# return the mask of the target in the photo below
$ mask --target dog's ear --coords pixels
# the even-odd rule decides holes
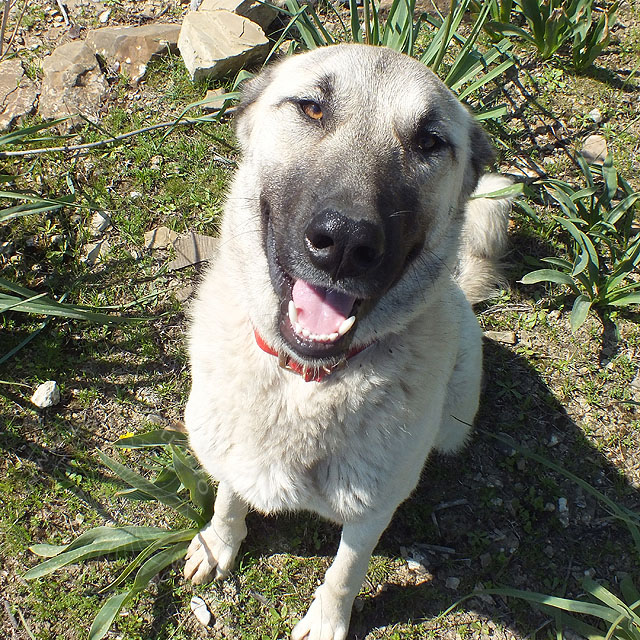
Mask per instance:
[[[251,127],[249,122],[248,113],[252,104],[254,104],[271,81],[273,75],[274,65],[265,68],[256,76],[250,79],[243,81],[240,86],[241,96],[241,100],[236,109],[234,122],[236,136],[243,147],[248,139]]]
[[[469,144],[470,149],[469,168],[465,182],[465,188],[469,194],[473,192],[485,170],[486,167],[495,161],[495,153],[493,148],[487,135],[478,123],[474,121],[471,126]]]

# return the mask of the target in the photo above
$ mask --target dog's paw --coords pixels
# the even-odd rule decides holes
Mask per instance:
[[[190,579],[196,584],[200,584],[212,578],[219,580],[224,579],[232,569],[239,546],[225,542],[216,532],[211,523],[194,537],[187,551],[184,572],[185,578]]]
[[[347,635],[350,619],[352,603],[344,601],[328,594],[324,584],[325,589],[319,588],[307,613],[301,621],[294,628],[291,635],[291,640],[344,640]]]

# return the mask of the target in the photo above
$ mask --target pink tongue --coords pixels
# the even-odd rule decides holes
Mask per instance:
[[[302,280],[297,280],[294,284],[292,292],[292,298],[298,313],[298,321],[301,326],[318,335],[336,333],[342,322],[349,316],[356,298],[334,290],[314,286]]]

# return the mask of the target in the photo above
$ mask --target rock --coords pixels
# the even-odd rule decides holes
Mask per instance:
[[[181,25],[156,23],[147,25],[128,27],[107,27],[90,31],[85,43],[98,55],[105,59],[111,67],[117,67],[120,72],[128,75],[135,85],[144,75],[148,64],[150,60],[168,51],[177,51],[177,43]]]
[[[178,270],[210,259],[216,254],[220,239],[191,232],[185,235],[180,236],[173,241],[173,245],[176,252],[176,258],[168,264],[168,270]]]
[[[583,143],[581,148],[579,151],[588,163],[602,165],[608,153],[608,149],[606,139],[601,135],[589,135]]]
[[[178,302],[183,303],[187,301],[194,293],[195,289],[192,285],[187,285],[174,291],[174,296]]]
[[[460,578],[454,577],[448,577],[445,583],[446,588],[452,590],[457,590],[459,586],[461,581]]]
[[[0,131],[7,129],[12,126],[17,119],[33,112],[39,92],[36,84],[26,76],[22,63],[16,59],[0,62]]]
[[[187,14],[183,22],[178,41],[178,47],[193,81],[207,78],[218,79],[237,72],[242,68],[261,64],[269,53],[270,45],[261,28],[246,18],[225,10],[199,11]]]
[[[99,236],[106,230],[111,226],[111,221],[109,217],[106,213],[100,211],[96,211],[93,216],[90,222],[89,226],[89,230],[93,238]]]
[[[150,249],[163,249],[170,245],[179,236],[176,232],[164,226],[148,231],[144,235],[145,248]]]
[[[106,24],[108,21],[110,17],[111,13],[111,9],[108,9],[99,14],[98,19],[101,24]]]
[[[201,625],[206,626],[210,624],[212,616],[204,600],[201,597],[193,596],[190,602],[190,606],[191,610],[198,621]]]
[[[55,49],[51,55],[44,59],[42,66],[44,74],[39,109],[39,115],[45,119],[51,119],[80,113],[90,120],[97,121],[99,109],[109,90],[106,80],[91,49],[83,41],[72,41]],[[79,118],[73,118],[69,125],[77,125],[83,121]]]
[[[50,380],[38,386],[31,398],[32,403],[39,408],[47,408],[55,405],[60,402],[60,391],[57,382]]]
[[[207,11],[226,10],[247,18],[261,27],[265,32],[279,12],[276,8],[265,3],[254,0],[203,0],[198,9],[200,11]]]
[[[224,95],[225,96],[227,92],[221,88],[216,89],[212,89],[208,90],[204,98],[205,102],[202,106],[202,109],[206,112],[210,112],[217,111],[221,109],[225,101]]]
[[[102,240],[100,241],[86,244],[83,248],[83,254],[82,261],[90,265],[94,264],[102,257],[106,255],[110,247],[108,240]]]
[[[502,343],[506,344],[515,345],[517,342],[517,338],[515,332],[511,331],[496,331],[486,330],[483,334],[486,338]]]
[[[589,112],[588,117],[596,124],[598,124],[602,122],[603,117],[601,112],[598,108],[594,108],[593,110]]]

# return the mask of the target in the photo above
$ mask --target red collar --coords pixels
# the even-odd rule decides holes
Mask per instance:
[[[331,367],[309,368],[299,363],[286,354],[277,352],[265,342],[255,329],[254,334],[256,342],[260,349],[269,354],[278,357],[279,365],[283,368],[302,376],[306,382],[321,382],[335,371],[341,369],[346,365],[346,361],[370,346],[369,344],[354,348],[348,352],[347,357]]]

